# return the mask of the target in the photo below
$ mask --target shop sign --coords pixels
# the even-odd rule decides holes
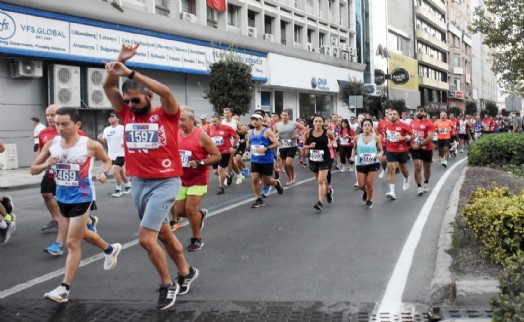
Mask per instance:
[[[455,94],[455,98],[460,99],[464,99],[464,92],[460,91],[456,91]]]
[[[409,73],[406,69],[402,68],[397,68],[392,72],[391,77],[392,82],[397,85],[401,85],[405,84],[409,81],[410,77]]]
[[[329,90],[328,82],[326,78],[316,77],[312,77],[311,82],[311,86],[314,90],[315,89],[326,91],[330,91]]]
[[[378,85],[382,85],[385,83],[386,75],[383,71],[379,69],[375,69],[374,74],[375,72],[374,78],[375,76],[375,84]]]

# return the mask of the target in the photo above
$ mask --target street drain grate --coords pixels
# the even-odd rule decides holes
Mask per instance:
[[[432,320],[439,320],[443,321],[447,320],[452,321],[459,319],[463,320],[464,319],[483,320],[490,321],[493,317],[493,311],[491,307],[433,307],[430,313]]]
[[[408,304],[403,304],[401,308],[400,312],[380,312],[373,314],[370,321],[373,322],[429,322],[429,317],[427,313],[423,313],[416,309],[414,305]]]

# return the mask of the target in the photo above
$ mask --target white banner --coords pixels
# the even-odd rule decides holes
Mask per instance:
[[[213,47],[207,42],[189,39],[182,41],[179,37],[143,30],[125,31],[132,29],[115,25],[111,25],[114,29],[97,26],[98,22],[90,21],[93,25],[75,22],[79,20],[85,20],[41,11],[42,17],[23,13],[24,8],[18,8],[19,12],[3,10],[4,5],[0,4],[0,52],[7,53],[15,53],[37,57],[52,57],[62,59],[93,62],[108,61],[114,60],[117,56],[122,44],[132,44],[140,42],[140,47],[135,57],[127,64],[142,67],[200,74],[209,74],[208,68],[218,55],[224,53],[226,49]],[[252,75],[255,80],[266,81],[267,77],[267,55],[263,53],[238,50],[237,54],[247,63],[252,65]],[[61,18],[56,20],[54,16]]]

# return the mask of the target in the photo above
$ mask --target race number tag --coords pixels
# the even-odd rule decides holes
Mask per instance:
[[[360,164],[365,165],[367,165],[372,164],[377,162],[376,158],[376,154],[372,153],[361,153],[360,155],[359,153],[360,163]]]
[[[262,152],[262,149],[265,147],[262,145],[251,145],[251,151],[252,155],[259,156],[264,156],[265,154],[265,152]]]
[[[224,138],[221,136],[215,136],[213,137],[212,138],[212,139],[214,143],[216,146],[220,146],[224,144]]]
[[[190,167],[190,163],[192,152],[192,151],[183,150],[179,150],[180,155],[182,163],[182,167],[188,168]]]
[[[466,125],[464,124],[462,125],[460,125],[459,130],[459,134],[466,134]]]
[[[324,160],[324,150],[310,150],[310,161],[317,162],[323,162]]]
[[[130,123],[125,125],[125,129],[126,141],[128,149],[158,149],[160,145],[159,144],[159,137],[158,132],[159,128],[158,124],[152,123],[136,124]]]
[[[57,163],[54,168],[54,176],[56,184],[60,186],[75,187],[79,186],[79,181],[80,165],[76,164],[63,164]]]
[[[349,145],[349,138],[347,137],[340,137],[340,145]]]
[[[291,147],[292,143],[291,139],[283,139],[282,142],[282,148],[287,148]]]
[[[448,129],[446,128],[442,128],[438,130],[439,132],[439,134],[446,134],[448,133]]]
[[[234,146],[235,138],[234,136],[230,136],[230,141],[232,146]]]
[[[399,134],[401,133],[397,132],[388,130],[386,132],[387,140],[390,142],[398,142],[400,141],[396,138],[401,135]]]

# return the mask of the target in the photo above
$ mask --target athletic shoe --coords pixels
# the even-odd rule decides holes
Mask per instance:
[[[403,190],[405,191],[409,190],[410,182],[411,178],[412,177],[408,176],[409,177],[404,179]]]
[[[234,172],[233,172],[228,176],[227,177],[227,186],[231,186],[233,180],[234,174]]]
[[[219,187],[219,188],[216,192],[217,195],[220,195],[225,193],[225,191],[223,187]]]
[[[181,225],[177,222],[179,221],[171,220],[170,223],[170,228],[172,232],[176,231],[181,228]]]
[[[275,188],[276,188],[278,194],[281,195],[283,194],[284,190],[279,180],[276,180],[276,184]]]
[[[91,218],[91,223],[88,223],[87,226],[88,229],[94,232],[97,232],[97,230],[96,226],[99,220],[97,216],[95,216],[89,215],[90,220]]]
[[[389,192],[387,193],[386,194],[386,198],[390,199],[391,200],[396,200],[396,196],[395,193]]]
[[[109,254],[105,254],[104,265],[104,270],[111,270],[115,268],[117,264],[117,258],[120,253],[122,248],[121,244],[117,243],[113,243],[115,244],[111,244],[112,248],[112,252]]]
[[[247,178],[250,172],[249,173],[249,169],[246,168],[241,171],[243,172],[241,172],[244,177]]]
[[[460,153],[464,153],[464,150],[462,149],[461,148]]]
[[[8,242],[11,237],[12,233],[14,232],[16,228],[16,224],[13,219],[13,221],[6,222],[7,226],[5,229],[0,229],[0,244],[4,244]]]
[[[69,289],[68,291],[65,286],[60,285],[60,286],[49,292],[44,294],[44,298],[47,299],[60,303],[63,303],[68,302]]]
[[[245,178],[242,174],[239,174],[237,177],[236,183],[237,185],[242,184]]]
[[[41,228],[42,231],[45,232],[56,230],[58,230],[58,222],[53,220],[50,220],[46,225]]]
[[[204,227],[204,225],[205,219],[208,213],[208,210],[204,208],[200,210],[201,215],[202,213],[200,228],[200,230],[201,232]]]
[[[177,294],[179,293],[180,287],[177,283],[173,281],[173,284],[167,287],[160,287],[159,292],[159,296],[157,304],[157,308],[160,310],[165,310],[171,307],[175,304]]]
[[[442,166],[446,168],[447,168],[447,161],[443,159]]]
[[[345,165],[342,165],[340,169],[341,173],[344,173],[350,169]]]
[[[313,207],[317,210],[322,211],[323,209],[323,205],[320,201],[316,203]]]
[[[57,242],[55,242],[45,249],[44,248],[44,252],[54,256],[59,256],[63,254],[63,245]]]
[[[337,163],[336,165],[336,169],[340,170],[341,168],[341,164]]]
[[[265,186],[267,187],[262,188],[261,192],[261,196],[266,199],[269,194],[272,188],[272,186],[270,185]]]
[[[364,209],[371,209],[373,207],[373,203],[370,201],[366,201],[366,203],[364,207],[366,208]]]
[[[5,209],[7,214],[11,214],[14,210],[14,206],[12,202],[12,198],[11,197],[6,195],[6,197],[5,195],[1,201],[2,206],[3,205]]]
[[[131,186],[126,186],[124,189],[124,194],[128,195],[129,194],[131,193]]]
[[[354,166],[353,165],[349,165],[348,168],[348,172],[354,172],[355,170]]]
[[[193,267],[189,267],[189,272],[187,275],[183,276],[179,274],[177,278],[178,282],[179,287],[180,285],[180,290],[179,295],[183,295],[187,294],[190,288],[190,286],[199,275],[199,270]]]
[[[257,208],[261,207],[266,206],[266,205],[263,200],[264,199],[258,198],[257,198],[253,204],[252,203],[251,208]]]
[[[327,197],[327,201],[328,203],[332,203],[332,202],[334,198],[333,199],[334,190],[335,189],[331,188],[329,190],[328,188]]]
[[[429,192],[430,188],[429,190],[429,185],[428,183],[424,183],[424,188],[423,186],[424,193],[425,193]]]
[[[123,194],[124,193],[120,190],[115,190],[115,191],[112,195],[113,198],[120,198]]]
[[[385,170],[383,169],[382,168],[381,172],[380,172],[378,177],[380,178],[378,179],[383,179],[385,174]]]
[[[361,196],[362,201],[366,202],[367,200],[367,191],[364,191]]]
[[[424,188],[422,187],[418,187],[417,190],[417,194],[420,196],[424,194]]]
[[[191,252],[192,251],[197,251],[201,249],[204,245],[204,244],[201,239],[195,238],[190,238],[189,240],[190,244],[187,246],[187,250]]]
[[[353,187],[358,187],[358,181],[354,183]]]

